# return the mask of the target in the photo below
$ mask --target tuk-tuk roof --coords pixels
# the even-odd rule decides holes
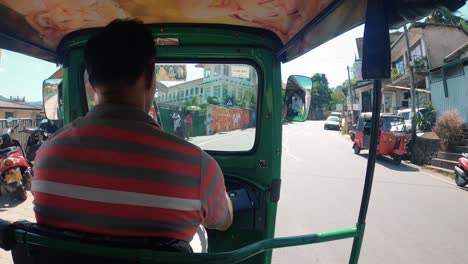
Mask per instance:
[[[276,51],[276,55],[284,62],[291,60],[335,37],[363,23],[365,19],[367,0],[272,0],[268,1],[252,0],[160,0],[156,1],[140,0],[85,0],[81,1],[71,0],[0,0],[0,47],[38,58],[54,62],[58,61],[60,43],[66,35],[85,29],[102,27],[117,18],[139,19],[146,24],[166,24],[170,23],[203,25],[214,24],[244,26],[238,30],[261,29],[274,33],[280,39],[282,44]],[[388,1],[390,25],[399,26],[407,19],[416,20],[426,15],[442,2],[451,10],[455,10],[463,5],[467,0],[429,0],[425,1],[415,0]]]

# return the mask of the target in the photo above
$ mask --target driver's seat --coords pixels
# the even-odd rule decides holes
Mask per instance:
[[[175,252],[194,253],[188,242],[179,240],[164,238],[124,237],[119,237],[56,229],[43,226],[25,221],[20,221],[12,223],[0,219],[0,247],[6,250],[11,250],[13,259],[15,264],[72,264],[109,263],[126,264],[139,262],[138,260],[132,259],[125,259],[99,256],[100,252],[84,253],[76,253],[76,246],[74,251],[59,250],[36,245],[32,242],[25,244],[17,242],[18,238],[18,230],[20,230],[40,236],[44,236],[50,239],[49,243],[54,243],[53,239],[57,239],[82,243],[87,245],[92,244],[106,247],[110,250],[127,249],[144,249],[171,252]]]

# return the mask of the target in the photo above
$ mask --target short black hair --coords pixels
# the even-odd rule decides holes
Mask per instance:
[[[141,74],[146,70],[148,66],[154,63],[156,55],[154,39],[148,28],[140,20],[128,20],[116,19],[98,32],[89,39],[86,45],[84,54],[85,62],[89,77],[89,81],[91,85],[102,85],[129,84],[134,83]]]

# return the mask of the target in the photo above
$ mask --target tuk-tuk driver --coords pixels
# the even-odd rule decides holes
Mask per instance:
[[[149,30],[141,22],[130,20],[115,20],[88,40],[84,54],[89,80],[99,99],[98,105],[91,109],[85,117],[77,119],[51,137],[38,152],[35,167],[35,175],[32,187],[36,220],[40,224],[53,227],[107,235],[157,237],[191,241],[199,225],[212,229],[225,230],[231,226],[233,215],[232,204],[226,192],[223,174],[216,161],[198,147],[162,131],[148,114],[155,94],[155,65],[156,59],[154,39]]]
[[[293,99],[292,102],[292,108],[295,115],[298,115],[300,111],[301,111],[303,106],[303,102],[298,93],[294,93]]]

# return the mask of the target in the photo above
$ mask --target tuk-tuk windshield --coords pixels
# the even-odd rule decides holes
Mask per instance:
[[[400,117],[384,117],[383,119],[383,123],[382,128],[384,131],[391,132],[404,132],[405,130],[405,126],[404,119]]]
[[[155,67],[156,71],[156,98],[160,115],[160,123],[164,131],[189,141],[205,150],[224,151],[248,151],[252,149],[255,143],[258,90],[258,72],[253,66],[246,64],[192,63],[157,63]],[[97,98],[89,83],[86,71],[83,78],[89,110],[96,104]]]

